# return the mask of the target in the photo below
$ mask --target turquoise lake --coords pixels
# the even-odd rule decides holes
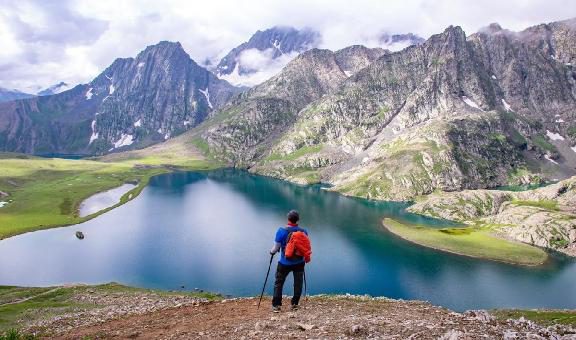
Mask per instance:
[[[141,195],[124,205],[83,224],[25,234],[0,241],[0,285],[44,286],[72,283],[102,283],[114,281],[134,286],[172,290],[197,288],[234,296],[258,295],[268,266],[270,249],[277,228],[285,223],[285,213],[292,208],[301,212],[301,225],[309,230],[313,247],[313,259],[306,269],[309,293],[347,293],[424,300],[456,310],[488,308],[576,308],[576,261],[556,254],[543,266],[529,268],[458,256],[421,247],[400,239],[381,228],[381,220],[386,217],[438,227],[443,222],[407,213],[403,203],[378,202],[351,198],[323,190],[319,185],[305,187],[236,170],[228,169],[208,172],[173,173],[154,177]],[[75,231],[82,231],[86,239],[80,240],[75,237]],[[291,280],[284,292],[291,294]],[[272,283],[269,279],[267,292],[271,293]]]

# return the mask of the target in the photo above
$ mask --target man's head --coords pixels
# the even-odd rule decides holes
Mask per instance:
[[[295,210],[291,210],[287,215],[288,221],[294,224],[297,224],[299,220],[299,213]]]

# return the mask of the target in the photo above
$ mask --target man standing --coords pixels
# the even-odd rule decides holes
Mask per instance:
[[[273,255],[280,250],[281,256],[277,268],[275,277],[274,292],[272,303],[273,312],[277,313],[281,311],[283,286],[286,278],[290,272],[293,272],[294,282],[294,294],[291,301],[291,306],[292,310],[297,310],[302,291],[304,276],[304,271],[305,261],[303,256],[287,258],[285,254],[289,236],[296,232],[302,232],[308,235],[306,230],[298,226],[299,218],[299,212],[292,210],[287,214],[288,220],[287,226],[278,228],[275,238],[275,244],[269,253]]]

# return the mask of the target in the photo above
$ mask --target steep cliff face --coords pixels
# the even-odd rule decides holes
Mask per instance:
[[[574,108],[576,104],[576,76],[572,64],[576,57],[576,19],[545,25],[539,25],[518,33],[507,31],[494,24],[484,30],[469,37],[469,43],[477,57],[477,60],[490,76],[490,81],[505,110],[515,112],[528,119],[537,120],[552,132],[559,132],[569,138],[576,144],[576,140],[567,132],[576,118]]]
[[[139,147],[167,139],[199,124],[213,111],[220,107],[239,90],[198,65],[188,56],[179,43],[163,42],[147,48],[135,58],[118,59],[88,85],[77,85],[74,89],[50,96],[44,96],[14,103],[7,103],[0,106],[0,150],[33,153],[79,153],[98,154],[122,148]]]

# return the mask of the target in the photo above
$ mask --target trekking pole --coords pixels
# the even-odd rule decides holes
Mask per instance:
[[[306,276],[305,267],[303,272],[304,286],[304,297],[306,302],[308,301],[307,290],[307,285]]]
[[[267,282],[270,271],[273,258],[275,254],[271,254],[269,265],[265,280],[260,297],[258,304],[257,310],[258,309],[259,309],[263,296],[264,292]]]

